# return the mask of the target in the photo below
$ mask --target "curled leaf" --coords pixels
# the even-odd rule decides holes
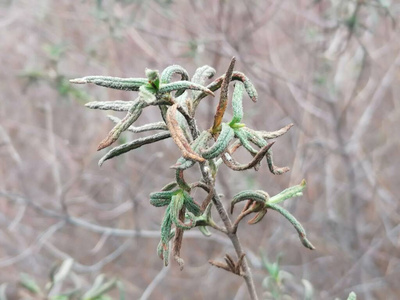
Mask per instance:
[[[200,207],[188,193],[184,191],[183,193],[184,199],[184,205],[188,211],[192,213],[193,215],[197,216],[201,215],[202,212]]]
[[[236,128],[235,127],[234,132],[235,137],[239,139],[240,143],[245,149],[251,153],[251,154],[256,155],[258,151],[252,147],[248,139],[248,136],[244,130],[244,128]],[[264,146],[267,144],[263,145]]]
[[[255,87],[251,82],[243,73],[239,72],[234,72],[232,76],[232,80],[236,80],[241,81],[244,85],[244,87],[251,100],[254,102],[256,102],[258,98],[258,94]]]
[[[306,233],[303,227],[293,215],[288,211],[279,205],[267,203],[267,207],[272,209],[278,212],[284,216],[294,227],[298,233],[301,241],[303,245],[307,248],[311,250],[314,250],[315,248],[311,243],[306,237]]]
[[[230,125],[232,125],[241,122],[241,121],[243,117],[243,106],[242,101],[243,97],[244,85],[240,82],[235,85],[233,94],[232,98],[233,116],[232,121],[231,119]]]
[[[191,147],[194,152],[198,154],[200,153],[200,150],[206,146],[208,142],[212,137],[211,133],[208,131],[202,131],[199,136],[192,142]],[[195,161],[182,157],[178,159],[178,161],[170,168],[184,170],[189,168],[193,166],[195,163]]]
[[[231,204],[231,213],[233,213],[234,207],[237,203],[248,200],[251,200],[263,206],[264,206],[269,198],[269,194],[261,190],[245,190],[241,192],[240,192],[234,196],[232,201]]]
[[[171,182],[164,186],[161,190],[162,191],[170,191],[176,187],[178,186],[176,182],[172,181],[174,182]]]
[[[170,83],[172,78],[172,76],[176,74],[181,75],[181,80],[184,81],[188,81],[189,79],[189,75],[187,71],[182,67],[178,65],[173,65],[169,66],[165,69],[164,70],[161,75],[161,82],[164,83]]]
[[[99,145],[97,150],[100,150],[106,147],[107,147],[116,141],[122,132],[128,129],[130,125],[131,125],[138,119],[141,114],[143,109],[146,105],[140,98],[139,98],[134,101],[126,116],[110,131],[108,135]]]
[[[252,225],[256,224],[262,220],[266,214],[267,213],[267,209],[265,208],[260,211],[258,212],[257,213],[253,218],[248,221],[248,224]]]
[[[264,147],[267,143],[257,132],[249,130],[248,128],[243,128],[241,132],[244,133],[247,139],[259,147]],[[266,157],[267,161],[270,172],[274,174],[275,175],[280,175],[289,171],[291,169],[287,167],[278,167],[274,165],[273,160],[273,154],[271,149],[267,151]]]
[[[194,75],[191,80],[193,82],[201,85],[205,85],[206,81],[211,78],[215,75],[216,71],[215,69],[207,65],[201,67],[196,70]],[[201,91],[194,91],[192,92],[193,96],[193,99],[196,99],[199,94],[201,94]]]
[[[234,71],[232,75],[231,81],[241,81],[244,85],[246,91],[249,96],[253,102],[256,102],[258,98],[258,95],[254,85],[251,82],[244,74],[240,72]],[[225,77],[225,75],[215,79],[215,80],[206,87],[212,91],[215,91],[221,88],[222,83]],[[195,98],[194,99],[194,105],[197,106],[201,100],[207,96],[207,94],[203,92],[202,92]]]
[[[189,75],[187,71],[182,67],[178,65],[171,65],[173,66],[169,66],[165,69],[164,70],[161,75],[161,81],[163,84],[168,83],[170,83],[173,75],[177,74],[181,75],[181,80],[184,81],[188,81],[189,79]],[[177,97],[181,95],[185,92],[185,89],[181,89],[183,90],[178,90],[175,95],[175,97]]]
[[[234,137],[234,131],[228,124],[224,123],[222,123],[221,131],[214,145],[207,149],[201,151],[202,156],[207,159],[212,159],[218,156],[224,152],[227,148]]]
[[[178,104],[174,104],[168,108],[166,116],[167,125],[173,139],[175,143],[180,149],[183,157],[189,159],[201,162],[205,161],[205,159],[201,157],[196,153],[193,150],[190,146],[182,131],[176,118],[177,108]]]
[[[209,95],[214,96],[213,92],[207,88],[201,85],[188,81],[177,81],[175,82],[168,83],[166,84],[162,84],[159,89],[159,94],[167,93],[178,90],[184,90],[188,89],[191,90],[197,90],[202,91]]]
[[[274,143],[274,142],[268,144],[262,148],[260,150],[248,164],[240,164],[235,161],[228,153],[222,154],[222,158],[225,164],[230,168],[235,171],[241,171],[249,169],[257,166],[261,161],[266,154],[267,152]]]

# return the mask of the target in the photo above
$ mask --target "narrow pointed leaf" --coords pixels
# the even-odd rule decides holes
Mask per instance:
[[[141,86],[148,83],[148,80],[145,78],[124,78],[105,76],[86,76],[88,77],[78,78],[70,80],[71,83],[80,84],[92,83],[101,86],[114,89],[130,91],[138,91]]]
[[[144,145],[149,144],[165,139],[169,138],[171,136],[169,132],[162,132],[157,134],[156,134],[146,137],[137,139],[133,141],[116,147],[111,150],[105,155],[101,158],[98,164],[100,166],[107,160],[125,153],[135,149],[139,148]]]
[[[236,138],[238,138],[241,144],[245,149],[251,153],[251,154],[256,155],[258,151],[252,147],[249,141],[248,142],[248,137],[242,128],[239,128],[234,130],[234,134]],[[264,143],[266,144],[260,147],[262,147],[267,145],[267,143]]]
[[[265,209],[263,209],[259,212],[251,219],[248,222],[248,224],[252,225],[256,224],[262,220],[266,214],[267,213],[267,209],[263,208]]]
[[[195,83],[187,81],[175,81],[177,82],[172,82],[167,84],[163,84],[161,85],[159,90],[159,94],[167,93],[178,90],[187,90],[185,89],[193,90],[197,90],[202,91],[209,95],[214,96],[214,93],[210,90],[205,87]]]
[[[243,99],[244,85],[240,82],[235,85],[233,94],[232,99],[233,117],[229,125],[241,122],[243,118],[243,106],[242,101]]]
[[[165,123],[166,122],[153,122],[155,123],[151,123],[136,127],[132,126],[128,127],[127,130],[128,131],[135,133],[158,130],[168,130],[168,128]],[[122,120],[112,115],[107,115],[108,118],[113,122],[117,124]]]
[[[227,148],[234,137],[234,130],[227,124],[222,122],[222,126],[221,131],[214,145],[209,148],[202,151],[201,153],[204,158],[208,159],[212,159],[222,154]]]
[[[222,157],[223,160],[226,165],[230,168],[235,171],[241,171],[249,169],[257,166],[266,154],[267,152],[274,143],[275,142],[272,142],[260,149],[260,150],[248,164],[240,164],[235,161],[228,153],[225,153]]]
[[[134,103],[134,101],[127,101],[118,100],[114,101],[95,101],[86,103],[85,106],[91,109],[109,110],[118,111],[127,111],[131,108]]]
[[[168,108],[166,116],[167,125],[173,139],[175,143],[180,149],[184,158],[186,158],[201,162],[205,161],[205,159],[201,157],[196,153],[191,148],[189,143],[185,137],[181,128],[180,127],[178,122],[176,118],[177,108],[177,103]]]
[[[99,145],[97,150],[100,150],[104,148],[109,146],[117,140],[121,134],[123,132],[129,128],[139,117],[141,115],[143,108],[147,105],[139,98],[134,101],[134,103],[132,106],[129,110],[126,116],[110,131],[108,135]]]
[[[290,198],[301,196],[302,196],[302,191],[305,189],[306,185],[306,181],[303,179],[301,183],[298,185],[293,186],[288,188],[276,195],[270,198],[269,203],[274,204],[278,204]]]
[[[292,128],[294,124],[292,123],[291,123],[276,131],[271,132],[263,131],[257,131],[257,132],[262,138],[267,139],[273,139],[281,136],[290,130],[290,128]]]
[[[228,101],[228,97],[229,83],[230,83],[234,67],[236,60],[234,56],[231,61],[222,83],[221,88],[220,98],[214,118],[214,122],[212,128],[212,133],[215,134],[219,129],[222,122],[223,117],[225,113]]]
[[[294,227],[298,233],[301,241],[303,245],[307,248],[311,250],[314,250],[315,248],[306,237],[306,233],[303,227],[293,215],[288,211],[282,207],[278,205],[267,203],[267,207],[272,209],[278,212],[284,216]]]
[[[198,154],[199,154],[201,149],[205,148],[208,142],[212,137],[211,133],[208,131],[203,131],[197,138],[196,140],[192,142],[191,147],[194,152]],[[171,166],[171,168],[176,169],[184,170],[189,168],[193,166],[195,163],[195,161],[182,157],[180,158],[179,158],[175,165]]]

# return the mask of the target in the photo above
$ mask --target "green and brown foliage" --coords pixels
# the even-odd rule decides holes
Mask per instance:
[[[100,166],[106,160],[130,151],[149,143],[154,143],[171,136],[183,156],[172,166],[175,170],[175,180],[160,191],[150,194],[150,204],[157,207],[166,207],[161,227],[161,240],[156,251],[167,267],[169,263],[170,243],[172,239],[173,257],[183,270],[184,262],[180,255],[184,232],[199,227],[206,236],[211,236],[207,227],[211,227],[224,233],[230,238],[239,260],[235,263],[228,253],[225,258],[227,265],[210,260],[211,264],[243,277],[246,281],[251,298],[256,300],[257,296],[251,273],[237,235],[237,229],[240,222],[247,215],[257,213],[248,223],[255,224],[261,221],[269,209],[276,211],[284,216],[295,228],[303,245],[313,251],[314,247],[308,240],[304,228],[291,213],[278,204],[290,198],[300,196],[306,184],[304,179],[300,185],[293,186],[270,198],[266,191],[245,190],[235,195],[231,203],[231,215],[236,204],[246,200],[245,206],[236,221],[232,222],[221,201],[215,186],[215,181],[222,163],[233,170],[242,171],[252,168],[258,171],[264,156],[272,174],[282,174],[290,170],[286,167],[280,168],[273,164],[271,147],[273,143],[267,143],[268,138],[281,136],[293,125],[291,124],[277,131],[264,133],[248,128],[241,122],[244,116],[243,105],[243,90],[247,91],[249,97],[256,103],[258,97],[255,87],[245,75],[233,71],[237,59],[233,58],[226,73],[214,81],[204,86],[205,80],[211,78],[215,71],[212,67],[206,66],[197,69],[191,80],[183,67],[175,65],[166,68],[160,75],[158,71],[146,69],[146,78],[123,78],[100,76],[91,76],[69,80],[74,84],[92,83],[108,88],[139,92],[138,97],[129,103],[122,102],[88,103],[89,108],[122,111],[127,111],[127,115],[115,125],[108,135],[98,146],[100,150],[113,144],[124,131],[128,130],[139,117],[145,107],[159,106],[161,121],[143,125],[147,131],[161,130],[162,134],[155,134],[126,143],[111,149],[100,161]],[[204,97],[202,93],[212,96],[220,88],[219,100],[214,117],[214,124],[209,128],[199,128],[195,115],[200,102]],[[246,165],[239,164],[233,157],[234,152],[242,146],[255,158]],[[231,82],[238,80],[233,93],[232,102],[233,117],[229,123],[223,121],[229,101],[229,86]],[[197,182],[189,183],[184,179],[184,170],[199,164],[199,178]],[[190,195],[195,188],[204,188],[208,194],[199,205]],[[211,206],[214,205],[223,223],[221,228],[211,217]],[[181,81],[172,81],[173,75],[181,75]],[[216,140],[210,147],[208,143],[212,139]],[[261,149],[256,150],[253,145]]]

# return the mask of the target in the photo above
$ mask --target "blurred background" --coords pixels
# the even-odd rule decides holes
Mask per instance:
[[[100,169],[96,163],[107,150],[96,152],[97,145],[113,126],[105,111],[91,111],[83,106],[87,101],[133,100],[137,94],[88,85],[78,86],[69,84],[68,79],[92,75],[106,75],[122,77],[144,77],[145,67],[162,70],[170,64],[181,64],[192,75],[197,68],[206,64],[215,67],[218,76],[224,74],[232,56],[237,58],[236,69],[245,73],[257,87],[260,100],[254,105],[246,95],[244,122],[251,128],[272,131],[291,123],[296,125],[274,144],[275,164],[290,166],[291,172],[278,176],[271,175],[265,163],[259,171],[234,172],[223,166],[217,184],[227,207],[232,196],[243,189],[262,189],[273,195],[305,178],[308,185],[303,197],[289,200],[284,205],[303,225],[316,250],[310,251],[302,246],[295,231],[284,218],[272,211],[260,224],[249,226],[244,222],[238,232],[252,266],[258,294],[264,299],[328,299],[345,299],[352,289],[363,299],[400,299],[400,175],[400,142],[398,130],[400,123],[400,2],[396,0],[370,0],[164,1],[119,0],[100,1],[0,0],[0,294],[7,294],[9,299],[44,299],[47,283],[62,264],[68,273],[63,282],[49,292],[53,296],[75,287],[87,292],[101,273],[105,281],[117,278],[122,284],[108,293],[114,300],[123,289],[128,299],[247,299],[247,291],[242,279],[208,264],[208,259],[221,260],[225,253],[235,254],[229,242],[216,231],[208,240],[195,229],[185,235],[182,254],[186,264],[182,272],[174,261],[165,269],[156,253],[163,210],[149,205],[147,196],[175,178],[170,167],[181,154],[170,139],[143,147],[107,162]],[[203,128],[210,127],[217,101],[209,97],[202,102],[197,115]],[[143,124],[161,119],[156,108],[147,108],[136,124]],[[123,143],[145,134],[126,133],[117,143]],[[41,292],[28,291],[20,285],[34,284]],[[198,170],[194,168],[189,178],[196,181]]]

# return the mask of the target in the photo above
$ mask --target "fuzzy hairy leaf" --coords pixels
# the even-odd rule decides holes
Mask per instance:
[[[130,142],[116,147],[111,150],[99,160],[99,166],[101,166],[105,161],[117,156],[135,149],[139,148],[144,145],[149,144],[165,139],[169,138],[171,136],[169,132],[160,132],[162,133],[155,134],[151,136],[140,138]]]
[[[259,147],[263,147],[267,145],[267,141],[263,139],[263,137],[257,132],[248,128],[244,127],[245,128],[240,128],[241,132],[245,134],[245,139],[249,140],[250,141]],[[266,157],[267,161],[270,172],[274,174],[275,175],[280,175],[289,171],[291,169],[287,167],[278,167],[274,165],[273,158],[273,153],[271,149],[267,152]]]
[[[115,89],[129,91],[138,91],[141,86],[148,83],[148,79],[144,78],[123,78],[107,76],[86,76],[88,77],[78,78],[70,80],[71,83],[80,84],[92,83],[100,86]]]
[[[215,115],[214,116],[214,122],[212,128],[212,133],[214,134],[219,130],[223,117],[225,113],[228,101],[228,96],[229,84],[231,80],[234,67],[236,61],[235,57],[233,57],[227,70],[221,86],[220,98]]]
[[[288,211],[279,205],[267,203],[267,207],[272,209],[278,212],[286,218],[294,227],[298,233],[301,241],[303,245],[307,248],[311,250],[314,250],[315,248],[311,243],[306,237],[306,233],[303,227],[293,215]]]
[[[272,204],[278,204],[290,198],[301,196],[303,195],[302,192],[306,187],[306,181],[303,179],[301,183],[298,185],[293,186],[288,188],[276,195],[272,197],[271,198],[268,202]]]
[[[254,103],[258,100],[258,94],[256,90],[254,85],[251,82],[244,74],[240,72],[234,71],[232,74],[232,81],[241,81],[244,85],[246,91],[249,96]],[[213,92],[220,88],[225,77],[225,75],[222,75],[222,76],[216,79],[206,87]],[[197,107],[200,101],[208,95],[202,91],[195,99],[194,97],[194,103],[195,107]]]
[[[221,131],[215,143],[209,148],[201,151],[202,156],[207,159],[212,159],[222,154],[227,148],[234,137],[234,131],[228,124],[224,123],[222,123]]]
[[[178,104],[175,104],[168,108],[166,115],[166,119],[168,128],[175,143],[180,149],[183,157],[189,159],[202,162],[206,160],[200,156],[196,153],[193,150],[190,146],[189,143],[184,135],[182,130],[180,127],[176,117]]]
[[[202,215],[201,214],[202,212],[200,207],[194,200],[187,192],[185,192],[183,193],[184,199],[184,204],[187,210],[196,216]]]
[[[165,212],[163,221],[161,227],[161,239],[164,244],[168,244],[169,240],[170,240],[169,238],[171,231],[172,222],[171,213],[171,208],[172,207],[168,206]]]
[[[176,194],[177,191],[164,191],[160,192],[150,193],[150,204],[156,207],[162,207],[168,205],[169,205],[174,194]]]
[[[204,131],[200,133],[200,134],[197,138],[197,139],[192,142],[191,147],[194,152],[198,154],[200,154],[200,150],[204,148],[212,137],[211,133],[208,131]],[[189,168],[193,166],[195,163],[195,161],[182,157],[178,159],[178,161],[170,168],[184,170]]]
[[[159,94],[167,93],[178,90],[187,90],[185,89],[193,90],[197,90],[202,91],[209,95],[214,96],[213,92],[207,88],[201,85],[192,82],[186,81],[178,81],[169,83],[165,84],[162,84],[159,89]]]
[[[198,68],[193,76],[191,80],[193,82],[204,86],[207,80],[212,78],[215,75],[216,71],[215,69],[209,66],[205,65],[205,66]],[[192,92],[193,96],[193,99],[196,99],[199,94],[201,94],[201,91],[194,91]]]
[[[243,84],[239,82],[240,83],[236,83],[233,94],[232,98],[233,116],[232,121],[231,119],[230,125],[241,122],[243,118],[243,106],[242,102],[243,98],[244,86]]]
[[[232,201],[231,202],[231,213],[233,213],[234,206],[238,203],[243,201],[250,200],[251,200],[264,206],[269,198],[269,194],[261,190],[245,190],[240,192],[234,196]]]
[[[251,154],[256,155],[258,151],[252,147],[244,130],[244,128],[238,128],[234,129],[234,134],[236,138],[238,138],[241,144],[245,149],[251,153]],[[264,146],[268,144],[263,145]]]
[[[117,100],[113,101],[95,101],[86,103],[85,106],[91,109],[109,110],[118,111],[127,111],[131,108],[134,103],[133,101],[128,101]]]
[[[121,134],[123,132],[129,128],[139,117],[141,115],[143,108],[147,105],[139,98],[137,98],[132,105],[127,114],[109,133],[107,137],[100,143],[97,150],[100,150],[104,148],[109,146],[116,141]]]
[[[187,71],[182,67],[178,65],[172,65],[170,66],[169,66],[165,69],[164,70],[161,75],[161,83],[165,84],[166,83],[170,83],[173,76],[174,75],[176,74],[181,75],[181,80],[184,81],[188,81],[189,79],[189,75]]]

